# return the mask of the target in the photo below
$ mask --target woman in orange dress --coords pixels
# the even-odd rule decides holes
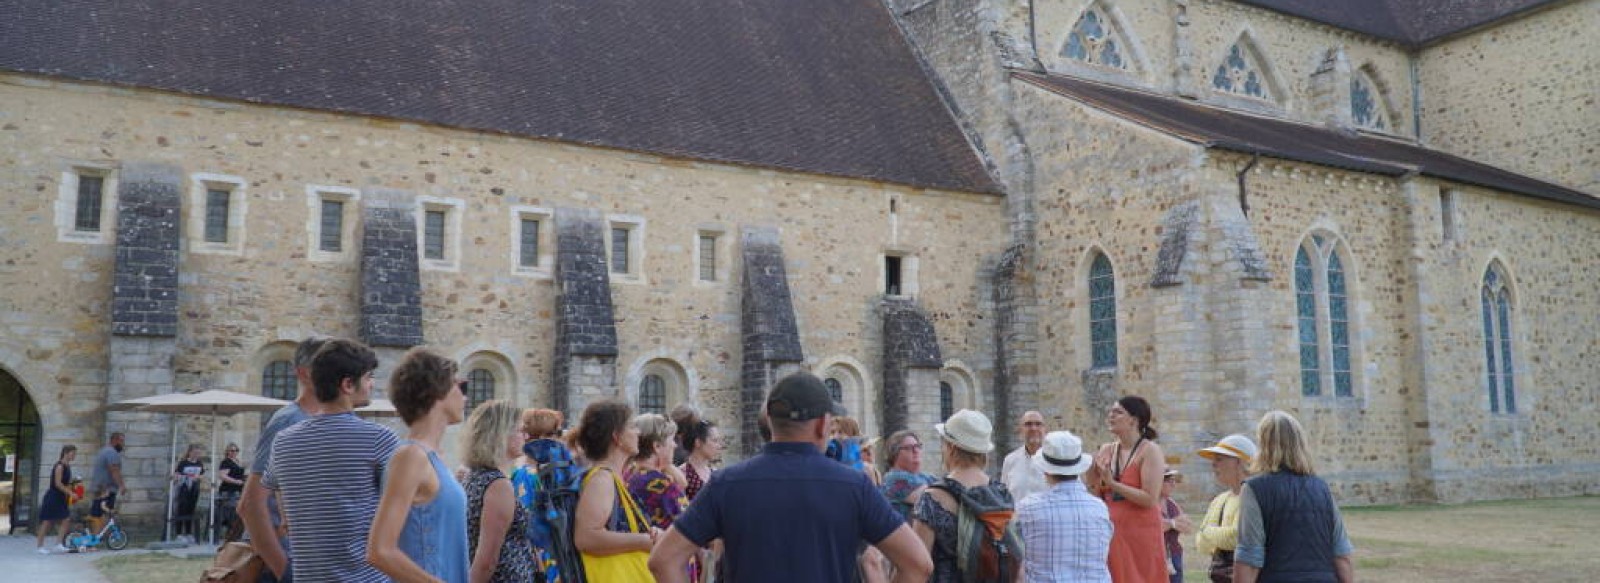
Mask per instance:
[[[1164,453],[1155,441],[1159,434],[1150,426],[1152,419],[1150,406],[1142,397],[1130,396],[1121,399],[1108,410],[1106,420],[1108,429],[1118,440],[1103,445],[1095,456],[1095,465],[1086,472],[1085,483],[1106,502],[1114,529],[1108,560],[1111,577],[1115,583],[1167,583],[1168,575],[1160,512],[1160,493],[1165,467]]]

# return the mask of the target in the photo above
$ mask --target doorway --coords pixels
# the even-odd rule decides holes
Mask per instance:
[[[26,390],[16,378],[0,368],[0,454],[3,458],[3,464],[0,468],[0,529],[10,534],[19,529],[29,527],[33,520],[34,509],[38,502],[37,488],[42,436],[37,409]]]

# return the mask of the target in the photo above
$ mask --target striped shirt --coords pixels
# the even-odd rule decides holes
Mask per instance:
[[[1023,568],[1027,583],[1085,582],[1096,583],[1111,583],[1107,562],[1113,528],[1107,507],[1102,501],[1088,494],[1081,482],[1075,480],[1056,484],[1047,491],[1027,497],[1018,504],[1014,521],[1025,550]]]
[[[366,539],[379,499],[385,466],[398,445],[398,438],[388,428],[357,418],[352,412],[317,416],[282,431],[273,441],[273,454],[263,479],[264,486],[279,492],[289,529],[294,578],[298,581],[382,582],[388,579],[366,561]]]

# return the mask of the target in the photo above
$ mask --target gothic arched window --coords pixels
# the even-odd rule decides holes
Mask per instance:
[[[297,396],[297,390],[298,386],[292,362],[288,360],[277,360],[270,363],[263,368],[261,382],[261,394],[265,397],[286,400],[294,400]]]
[[[1092,368],[1115,368],[1118,361],[1115,284],[1115,278],[1112,266],[1104,253],[1094,253],[1089,274],[1089,316],[1092,362]]]
[[[1513,310],[1508,278],[1500,264],[1495,261],[1485,273],[1481,291],[1481,304],[1489,400],[1491,412],[1515,413],[1516,409],[1511,317]]]
[[[1120,69],[1129,69],[1125,53],[1126,43],[1121,40],[1120,35],[1099,5],[1091,5],[1082,15],[1069,33],[1066,42],[1061,51],[1062,56],[1096,65]]]
[[[1294,263],[1296,308],[1302,393],[1307,396],[1324,395],[1324,386],[1332,385],[1334,397],[1354,396],[1347,273],[1337,240],[1324,234],[1314,234],[1297,249]]]
[[[1389,125],[1386,114],[1376,87],[1369,76],[1364,71],[1356,71],[1351,75],[1350,92],[1350,104],[1352,120],[1357,126],[1378,130],[1387,130]]]
[[[842,383],[836,378],[829,377],[823,381],[828,390],[830,397],[833,401],[842,403],[844,400]]]
[[[1271,99],[1267,80],[1245,38],[1240,38],[1229,50],[1222,63],[1218,65],[1212,79],[1212,88],[1237,94],[1263,99]]]
[[[639,413],[650,413],[665,414],[667,397],[666,380],[659,374],[647,374],[641,381],[638,393],[638,403]]]

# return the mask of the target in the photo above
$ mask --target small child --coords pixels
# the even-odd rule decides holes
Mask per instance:
[[[1183,550],[1179,538],[1181,533],[1186,534],[1192,532],[1192,524],[1181,508],[1171,497],[1175,485],[1182,482],[1182,474],[1178,469],[1170,467],[1164,473],[1161,491],[1161,513],[1165,544],[1168,560],[1169,583],[1183,583]]]

